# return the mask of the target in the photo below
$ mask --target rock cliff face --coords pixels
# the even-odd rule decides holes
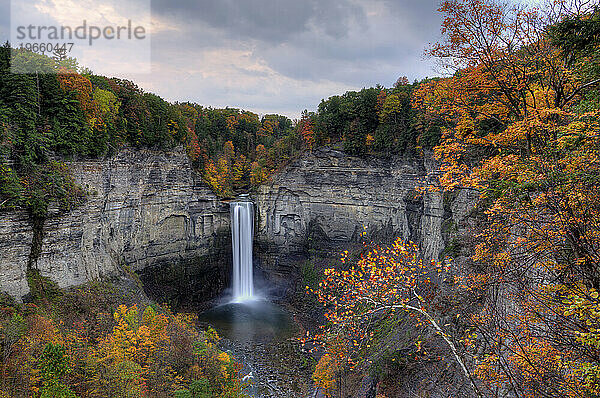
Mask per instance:
[[[19,298],[29,291],[25,274],[28,260],[31,249],[33,237],[33,230],[27,212],[23,211],[0,212],[0,291],[8,293],[14,297]]]
[[[290,260],[301,256],[311,245],[334,250],[359,239],[365,227],[368,238],[378,241],[389,241],[399,237],[418,243],[427,258],[438,258],[451,237],[451,229],[458,229],[471,209],[474,202],[467,192],[460,192],[451,200],[436,191],[417,196],[417,188],[425,186],[430,178],[434,177],[437,166],[429,153],[421,157],[384,159],[351,157],[333,149],[324,148],[305,155],[291,164],[268,184],[261,187],[257,195],[257,213],[259,217],[256,238],[258,252],[266,268],[285,277]]]
[[[231,264],[229,205],[218,200],[193,171],[183,150],[165,151],[135,150],[125,149],[110,159],[71,162],[70,168],[74,177],[89,193],[86,203],[66,215],[52,209],[42,228],[34,229],[26,212],[0,212],[0,290],[20,299],[30,291],[25,276],[28,263],[63,287],[81,284],[91,280],[133,271],[137,272],[153,295],[165,300],[202,300],[217,294],[229,284]],[[304,258],[310,249],[317,247],[336,254],[346,245],[359,240],[365,226],[369,240],[386,241],[399,237],[417,242],[427,257],[436,259],[461,228],[475,201],[465,190],[445,199],[439,192],[417,195],[416,188],[425,185],[427,176],[438,168],[429,156],[385,159],[352,157],[333,149],[323,148],[303,155],[261,187],[255,196],[257,220],[254,249],[267,278],[285,280],[298,260]],[[32,242],[41,238],[42,246],[32,252]]]
[[[31,265],[63,287],[81,284],[91,280],[121,273],[124,266],[133,271],[163,266],[207,255],[214,251],[216,237],[228,233],[229,211],[192,171],[184,151],[123,150],[110,159],[72,162],[69,167],[74,177],[89,193],[86,203],[68,214],[62,214],[52,209],[43,226],[41,252],[36,256],[32,256]],[[25,277],[33,236],[33,228],[26,214],[19,212],[5,212],[0,215],[0,247],[4,256],[0,259],[1,290],[17,298],[23,297],[29,290]]]

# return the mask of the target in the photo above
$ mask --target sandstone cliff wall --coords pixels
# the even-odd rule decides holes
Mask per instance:
[[[367,238],[379,241],[390,241],[397,237],[408,239],[419,244],[424,255],[429,258],[439,258],[454,232],[460,230],[473,206],[474,198],[465,190],[445,199],[440,192],[429,192],[423,195],[417,195],[417,188],[427,185],[435,176],[438,165],[433,161],[430,152],[418,157],[396,157],[389,159],[352,157],[333,149],[321,148],[296,160],[269,182],[261,187],[256,197],[258,220],[256,239],[265,267],[285,277],[288,260],[299,256],[310,246],[319,246],[335,250],[349,243],[359,241],[361,232],[366,228]]]
[[[215,294],[228,285],[231,264],[229,206],[218,200],[194,172],[183,150],[159,151],[125,149],[109,159],[71,162],[70,168],[74,177],[89,193],[86,203],[65,215],[52,208],[42,230],[42,243],[39,255],[31,255],[34,232],[27,213],[20,211],[0,212],[0,290],[20,299],[30,291],[25,277],[28,262],[63,287],[81,284],[91,280],[121,273],[124,267],[140,273],[146,286],[165,299],[186,299],[195,293],[199,301],[206,292]],[[291,273],[291,267],[312,247],[325,248],[334,254],[349,243],[358,242],[365,226],[368,238],[383,241],[401,237],[418,243],[426,257],[437,258],[462,228],[475,200],[465,190],[446,197],[434,192],[416,196],[416,188],[424,185],[438,167],[429,155],[389,159],[352,157],[333,149],[321,148],[296,160],[261,187],[253,197],[256,203],[257,224],[255,234],[255,252],[267,278],[282,279]]]
[[[118,274],[124,265],[134,271],[189,259],[210,253],[216,236],[228,232],[229,211],[193,172],[185,152],[181,149],[170,151],[157,151],[125,149],[110,159],[71,162],[70,168],[75,180],[89,192],[86,203],[66,215],[52,208],[44,224],[41,251],[30,264],[63,287],[81,284],[90,280]],[[0,289],[19,299],[29,291],[25,277],[33,235],[32,224],[24,212],[2,212],[0,216]]]

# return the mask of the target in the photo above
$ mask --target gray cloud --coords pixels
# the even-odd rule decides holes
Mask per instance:
[[[157,43],[173,41],[184,47],[199,49],[209,46],[220,46],[231,48],[252,46],[255,57],[264,59],[271,68],[291,78],[316,80],[331,79],[355,86],[361,86],[374,80],[393,81],[390,70],[395,69],[394,75],[414,72],[412,77],[419,77],[424,68],[431,75],[428,63],[404,72],[399,68],[406,68],[406,61],[420,62],[423,51],[430,41],[434,41],[439,29],[440,17],[436,15],[437,1],[394,0],[371,1],[367,0],[295,1],[288,0],[210,1],[179,1],[168,4],[163,1],[155,0],[153,11],[158,18],[178,18],[179,23],[185,23],[177,42],[165,36],[173,36],[173,32],[156,35],[154,39]],[[160,54],[162,45],[156,45],[155,53]]]
[[[10,30],[10,0],[0,0],[0,38],[3,44],[10,36],[9,28]]]
[[[232,105],[264,112],[280,112],[295,116],[304,108],[314,109],[321,98],[380,83],[389,86],[402,74],[412,79],[433,75],[432,62],[422,58],[423,50],[439,36],[441,17],[436,11],[438,0],[152,0],[152,11],[161,28],[152,38],[153,74],[144,76],[121,76],[134,79],[143,87],[171,100],[189,100],[216,106]],[[0,26],[8,30],[8,0],[0,0]]]
[[[163,0],[156,0],[152,2],[155,15],[166,17],[179,22],[195,25],[202,22],[211,27],[221,29],[231,38],[240,39],[256,39],[268,42],[283,42],[292,36],[308,29],[310,22],[325,26],[325,33],[333,37],[343,37],[351,23],[364,23],[364,17],[361,7],[349,0],[329,0],[325,1],[313,0],[218,0],[181,0],[177,1]]]

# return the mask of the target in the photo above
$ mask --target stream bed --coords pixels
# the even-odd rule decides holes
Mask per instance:
[[[214,327],[222,338],[220,345],[222,350],[229,351],[243,366],[241,373],[250,384],[247,393],[256,398],[277,398],[312,397],[314,393],[311,380],[311,358],[302,351],[297,340],[300,330],[292,315],[280,306],[266,300],[254,300],[241,303],[230,303],[219,305],[199,315],[200,323]]]

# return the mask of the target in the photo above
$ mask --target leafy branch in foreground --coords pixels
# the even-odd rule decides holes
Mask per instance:
[[[531,8],[502,2],[456,0],[443,2],[441,10],[446,15],[443,26],[444,40],[433,47],[431,54],[457,71],[453,76],[434,82],[428,91],[419,93],[421,109],[444,118],[443,138],[435,152],[442,165],[441,185],[444,190],[467,188],[479,192],[479,217],[477,228],[470,231],[474,244],[472,274],[462,282],[475,295],[482,298],[480,311],[468,321],[475,330],[474,373],[488,396],[545,397],[594,397],[600,395],[600,352],[595,342],[599,321],[595,315],[600,307],[596,291],[600,286],[600,203],[598,175],[600,171],[600,105],[597,88],[600,76],[600,48],[597,34],[600,10],[593,2],[554,1],[548,9]]]
[[[372,358],[378,356],[377,335],[383,324],[392,319],[404,319],[408,316],[414,320],[414,327],[427,325],[442,338],[477,396],[482,396],[460,350],[440,319],[439,309],[443,295],[443,285],[453,283],[454,279],[450,277],[452,262],[449,258],[446,262],[424,261],[420,256],[417,246],[411,243],[403,244],[402,239],[397,239],[390,247],[372,249],[356,263],[342,269],[325,269],[325,277],[315,292],[319,302],[324,305],[327,322],[316,335],[305,338],[304,343],[314,343],[327,353],[321,358],[331,367],[335,368],[339,377],[343,377],[344,372],[369,367]],[[315,374],[316,382],[330,395],[333,390],[330,374],[322,371],[323,365],[316,368],[321,372]],[[347,251],[342,258],[343,263],[347,262]]]

